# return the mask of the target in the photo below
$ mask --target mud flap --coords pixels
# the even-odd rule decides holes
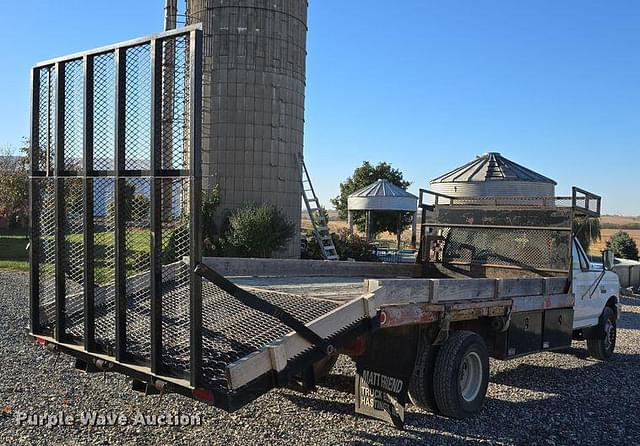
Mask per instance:
[[[365,353],[356,360],[355,403],[355,409],[356,413],[368,416],[392,423],[398,428],[403,429],[405,418],[405,406],[408,400],[408,387],[415,363],[418,339],[416,334],[397,336],[378,331],[370,338]]]

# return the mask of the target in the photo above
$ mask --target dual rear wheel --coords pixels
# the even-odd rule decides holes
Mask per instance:
[[[420,407],[435,413],[458,419],[466,418],[477,413],[482,407],[488,386],[489,370],[489,355],[483,339],[476,333],[469,331],[458,331],[451,334],[445,343],[441,346],[421,345],[409,388],[410,397],[413,403]]]

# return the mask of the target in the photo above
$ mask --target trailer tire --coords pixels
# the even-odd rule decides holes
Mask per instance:
[[[615,347],[617,331],[617,324],[615,311],[608,306],[604,308],[600,318],[598,329],[600,335],[595,338],[587,338],[587,348],[590,356],[597,359],[606,361],[612,358]]]
[[[435,401],[440,412],[444,415],[452,418],[463,419],[478,413],[482,407],[488,386],[489,370],[489,355],[484,341],[478,334],[468,331],[459,331],[451,334],[446,342],[441,347],[435,362],[434,377],[433,381]]]
[[[433,374],[439,346],[429,344],[427,340],[420,342],[413,373],[409,385],[409,398],[414,405],[435,414],[439,414],[434,395]]]

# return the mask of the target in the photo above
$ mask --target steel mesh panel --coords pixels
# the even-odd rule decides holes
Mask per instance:
[[[94,256],[95,306],[96,317],[95,332],[96,342],[108,351],[112,351],[115,345],[115,233],[114,196],[115,180],[111,178],[95,178],[93,182],[94,202],[93,214],[94,230],[94,243],[93,252]]]
[[[35,170],[44,171],[53,169],[55,157],[55,87],[56,71],[54,66],[46,68],[42,68],[38,70],[39,81],[38,102],[38,139],[34,147]]]
[[[83,191],[83,180],[79,178],[67,178],[63,180],[64,200],[64,215],[63,223],[64,239],[63,260],[64,276],[66,292],[64,297],[65,301],[65,326],[70,327],[70,318],[79,318],[82,322],[84,307],[84,271],[85,267],[84,254],[83,218],[84,214]],[[74,335],[81,336],[79,332]]]
[[[544,270],[570,270],[569,246],[571,238],[570,233],[550,230],[525,230],[488,228],[444,228],[440,234],[445,238],[442,258],[444,263],[457,263],[479,265],[517,266],[525,269]]]
[[[34,153],[33,197],[35,206],[33,217],[34,252],[39,268],[34,268],[42,326],[45,331],[55,325],[56,279],[63,281],[65,329],[58,343],[74,342],[84,336],[85,277],[93,277],[95,340],[101,350],[126,362],[139,359],[148,362],[150,358],[151,330],[151,184],[158,183],[154,209],[158,209],[160,220],[158,267],[162,280],[159,292],[166,305],[159,321],[164,328],[162,359],[166,367],[182,373],[189,372],[190,304],[190,269],[182,260],[190,254],[191,242],[190,184],[193,178],[187,170],[189,165],[190,110],[190,41],[200,41],[200,32],[189,30],[182,36],[149,37],[144,44],[137,42],[89,52],[80,60],[78,54],[34,69],[37,100],[33,105]],[[126,301],[124,345],[116,345],[116,302],[120,297]],[[158,75],[153,86],[151,48],[154,41],[163,55],[154,67]],[[56,126],[56,91],[59,87],[63,109],[61,126]],[[93,125],[84,129],[86,92],[92,92],[86,108],[92,113],[88,120]],[[56,67],[59,63],[64,67],[63,82],[56,82]],[[118,82],[116,55],[121,55],[122,83]],[[85,173],[82,167],[85,156],[94,160]],[[84,228],[86,212],[90,212],[91,224]],[[116,347],[122,347],[126,355],[116,355]],[[116,201],[118,205],[120,222],[115,221]],[[85,74],[85,56],[91,70]],[[91,143],[85,147],[85,129]],[[124,296],[117,293],[116,282],[123,291]],[[157,114],[151,111],[152,104],[157,105]],[[60,261],[61,270],[56,271],[56,260]],[[122,136],[122,144],[117,144],[116,136]],[[122,261],[122,270],[118,269],[116,260]],[[152,137],[158,141],[152,151]],[[84,209],[86,202],[91,202],[91,209]],[[125,273],[116,279],[116,270]],[[123,165],[117,165],[116,160],[123,158]],[[89,249],[91,262],[85,261]],[[152,157],[159,162],[151,167]]]
[[[225,292],[207,281],[203,281],[203,374],[207,386],[223,390],[228,389],[225,370],[228,365],[272,343],[292,330],[275,319],[247,307]],[[167,364],[176,374],[187,374],[189,369],[189,285],[179,286],[174,282],[166,282],[164,291],[162,325],[167,329],[165,339],[172,337],[170,344],[165,347],[165,353],[172,354]],[[267,291],[252,290],[260,297],[283,308],[304,322],[308,323],[338,307],[338,303],[305,298],[301,296]],[[148,329],[141,324],[127,325],[127,338],[133,340],[128,346],[128,352],[137,357],[147,358],[148,348],[145,344],[149,338]],[[140,298],[128,304],[128,317],[133,313],[147,314],[145,300]],[[96,313],[96,326],[103,324],[104,315],[115,311],[115,303],[109,302],[102,311]],[[188,267],[185,263],[179,262],[172,265],[178,276],[188,276]],[[78,330],[82,322],[75,319],[73,330]]]
[[[80,59],[64,63],[64,130],[63,134],[64,170],[71,171],[78,171],[82,168],[83,145],[83,130],[84,72],[83,61]]]
[[[41,327],[45,329],[52,329],[55,324],[55,314],[54,310],[55,296],[55,232],[56,228],[55,209],[55,186],[53,178],[34,180],[33,194],[40,206],[34,207],[32,221],[35,238],[33,242],[37,243],[39,280],[39,302]]]
[[[94,59],[93,98],[93,110],[94,142],[93,147],[94,151],[93,156],[93,169],[98,170],[114,170],[115,126],[115,56],[113,52],[98,55]]]
[[[150,168],[151,137],[150,133],[151,113],[151,96],[152,90],[151,75],[150,44],[144,44],[126,49],[125,58],[126,73],[125,78],[125,116],[124,157],[126,170],[145,170]]]
[[[189,162],[189,148],[188,144],[189,138],[189,79],[189,39],[185,36],[180,36],[174,39],[164,40],[163,45],[162,100],[162,115],[163,125],[161,129],[161,169],[187,169]]]
[[[190,256],[190,241],[189,178],[167,178],[161,180],[161,219],[162,247],[160,259],[162,267],[162,285],[163,319],[162,324],[163,342],[163,362],[169,367],[175,370],[188,371],[189,349],[189,344],[176,342],[176,340],[188,338],[190,333],[189,318],[189,304],[190,298],[188,292],[190,277],[189,271],[182,262],[183,258]]]
[[[227,388],[225,369],[227,365],[264,347],[288,333],[292,330],[275,319],[247,307],[217,287],[207,282],[203,282],[203,372],[205,380],[209,386],[223,389]],[[337,303],[304,298],[299,296],[266,291],[254,291],[259,297],[280,306],[305,323],[309,322],[337,307]]]
[[[150,190],[151,180],[147,178],[126,178],[123,201],[125,224],[125,261],[126,277],[127,321],[127,333],[139,333],[144,336],[136,339],[127,335],[127,350],[139,352],[142,357],[146,359],[150,354],[150,279],[149,275],[150,265]]]

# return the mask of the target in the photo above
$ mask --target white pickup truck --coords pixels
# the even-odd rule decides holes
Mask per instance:
[[[613,260],[610,252],[604,252],[604,263],[592,263],[577,239],[574,239],[572,254],[572,273],[573,277],[571,291],[575,299],[574,310],[574,336],[578,339],[586,339],[589,352],[593,357],[600,359],[609,359],[614,350],[616,337],[616,323],[622,312],[622,307],[619,299],[620,283],[617,274],[612,271],[612,264]]]

